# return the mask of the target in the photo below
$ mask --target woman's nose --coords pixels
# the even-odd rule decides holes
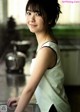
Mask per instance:
[[[30,21],[35,21],[35,15],[33,13],[30,18]]]

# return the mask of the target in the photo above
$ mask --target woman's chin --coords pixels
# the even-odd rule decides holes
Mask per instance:
[[[35,30],[34,29],[30,29],[29,28],[30,32],[35,33]]]

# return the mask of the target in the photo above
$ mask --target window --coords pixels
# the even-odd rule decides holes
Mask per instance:
[[[13,17],[15,20],[17,24],[24,24],[26,20],[25,15],[25,9],[27,2],[27,0],[8,0],[8,17],[13,16]]]

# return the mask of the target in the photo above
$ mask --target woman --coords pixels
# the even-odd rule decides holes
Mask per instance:
[[[26,22],[29,29],[32,33],[35,33],[38,44],[36,55],[34,59],[32,60],[31,69],[31,74],[30,78],[21,95],[19,98],[10,98],[8,101],[8,106],[13,105],[17,105],[15,112],[23,112],[23,111],[28,104],[31,98],[35,91],[35,93],[36,99],[38,104],[41,111],[42,112],[70,112],[70,108],[67,97],[66,96],[63,85],[64,79],[64,77],[63,70],[62,70],[60,58],[58,45],[57,41],[52,33],[52,32],[51,28],[54,27],[58,19],[60,11],[60,7],[57,1],[58,0],[29,0],[26,6]],[[13,102],[15,103],[12,103]]]

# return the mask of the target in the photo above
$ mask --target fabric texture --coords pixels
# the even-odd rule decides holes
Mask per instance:
[[[64,75],[61,64],[60,56],[60,52],[59,48],[57,44],[51,41],[49,41],[42,45],[42,47],[49,47],[55,51],[57,55],[57,60],[56,65],[52,68],[47,70],[44,74],[35,92],[36,99],[41,111],[42,112],[49,112],[50,109],[52,105],[54,105],[57,111],[58,112],[71,112],[67,97],[65,93],[64,86],[63,88],[64,79]],[[31,68],[30,72],[32,72],[33,71],[36,59],[37,58],[33,59],[32,60]]]

